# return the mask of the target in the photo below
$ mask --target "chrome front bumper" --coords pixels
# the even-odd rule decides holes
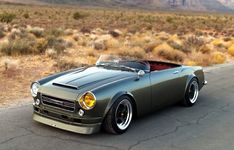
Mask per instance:
[[[44,124],[57,128],[64,130],[73,132],[83,134],[91,134],[95,133],[99,131],[101,126],[101,123],[91,124],[79,126],[65,123],[55,120],[42,116],[38,114],[34,113],[33,116],[33,120],[34,120],[43,124]]]

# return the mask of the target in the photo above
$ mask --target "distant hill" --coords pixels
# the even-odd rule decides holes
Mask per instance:
[[[1,1],[6,1],[22,3],[34,3],[62,4],[73,4],[86,5],[95,6],[116,7],[121,7],[140,8],[146,9],[163,10],[176,10],[207,11],[219,11],[221,12],[234,11],[234,0],[23,0],[25,1],[17,0],[0,0]]]

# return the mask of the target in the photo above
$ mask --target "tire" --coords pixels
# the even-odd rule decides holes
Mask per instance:
[[[197,101],[199,94],[199,84],[197,79],[196,78],[192,78],[194,79],[190,79],[192,80],[190,81],[186,90],[185,96],[182,104],[187,107],[190,107],[194,105]]]
[[[103,127],[106,132],[113,134],[122,134],[127,131],[127,130],[131,123],[133,116],[133,105],[131,99],[127,96],[120,96],[122,97],[118,98],[109,111],[106,116],[103,123]]]

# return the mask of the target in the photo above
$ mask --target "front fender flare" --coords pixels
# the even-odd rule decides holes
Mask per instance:
[[[105,117],[108,112],[111,108],[117,99],[122,96],[125,95],[129,96],[133,101],[134,104],[135,102],[133,94],[127,91],[121,91],[117,93],[116,93],[110,100],[105,110],[103,118],[104,117]]]

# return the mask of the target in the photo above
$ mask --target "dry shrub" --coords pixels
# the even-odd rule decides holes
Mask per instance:
[[[1,29],[0,31],[0,39],[4,37],[5,35],[5,34]]]
[[[126,47],[121,49],[117,52],[120,56],[128,56],[141,59],[145,57],[146,53],[145,53],[144,49],[143,49],[139,47],[129,48]]]
[[[188,60],[184,62],[185,65],[190,66],[196,66],[198,64],[196,62],[191,60]]]
[[[41,38],[42,39],[38,39],[37,42],[37,46],[36,47],[39,53],[44,53],[46,51],[47,45],[47,39]]]
[[[1,52],[5,54],[10,56],[13,55],[21,55],[34,54],[39,53],[36,47],[36,41],[33,39],[24,38],[22,39],[17,39],[13,40],[10,42],[3,43],[0,49]]]
[[[105,41],[105,45],[107,49],[116,48],[120,47],[120,44],[118,40],[113,38],[109,38],[111,39]]]
[[[163,58],[171,61],[181,62],[185,59],[183,58],[186,58],[186,54],[185,54],[182,52],[174,49],[166,43],[164,43],[160,45],[155,48],[154,48],[153,52],[155,56],[156,55]]]
[[[204,45],[205,43],[204,39],[200,38],[196,36],[191,36],[187,37],[187,38],[184,42],[184,46],[188,48],[186,49],[196,49]]]
[[[95,57],[96,55],[95,51],[91,49],[89,50],[86,51],[86,52],[88,56]]]
[[[73,69],[84,66],[87,66],[87,64],[82,64],[78,62],[76,62],[70,59],[71,60],[63,59],[57,59],[55,64],[54,65],[55,68],[59,71],[63,71]]]
[[[228,53],[232,56],[234,56],[234,44],[228,48]]]
[[[0,22],[10,23],[11,22],[16,18],[16,15],[11,13],[9,13],[3,12],[5,13],[0,14]]]
[[[199,47],[199,51],[203,53],[210,53],[212,51],[211,47],[207,45],[203,45],[200,49]]]
[[[145,44],[144,47],[145,52],[148,53],[153,51],[155,47],[160,46],[158,45],[162,44],[162,41],[158,40],[156,41],[155,41]]]
[[[64,34],[68,36],[73,35],[73,30],[71,29],[66,29],[64,32]]]
[[[215,39],[211,42],[214,46],[218,47],[222,47],[224,45],[224,41],[220,39]]]
[[[53,29],[49,29],[47,32],[47,34],[50,36],[59,37],[63,35],[64,35],[64,30],[60,28],[51,28]]]
[[[179,40],[168,40],[168,42],[167,42],[172,48],[186,52],[185,51],[187,50],[182,46],[182,42]]]
[[[63,53],[66,48],[72,47],[72,43],[69,42],[64,40],[65,39],[59,38],[58,38],[51,36],[52,37],[48,37],[47,42],[47,46],[45,47],[49,48],[53,48],[57,53],[58,54],[59,54]]]
[[[121,36],[123,34],[120,30],[117,29],[109,31],[109,34],[116,38],[117,37]]]
[[[130,38],[131,42],[130,41],[130,46],[135,47],[142,47],[143,48],[146,44],[150,43],[152,38],[148,36],[142,35],[135,35]]]
[[[39,27],[32,27],[34,28],[29,28],[29,32],[36,36],[38,38],[45,36],[44,35],[44,29]]]
[[[75,62],[62,59],[57,59],[55,65],[54,63],[54,67],[58,69],[59,71],[63,71],[76,68],[80,66],[80,64],[75,63]]]
[[[225,62],[226,61],[226,57],[223,53],[219,52],[214,52],[211,56],[212,65],[213,64],[221,64]]]
[[[106,50],[107,49],[105,44],[105,40],[101,39],[98,39],[94,41],[93,44],[93,48],[97,50]]]
[[[56,51],[52,48],[50,48],[46,50],[45,53],[47,57],[56,58],[57,58],[57,51]]]
[[[200,52],[198,52],[195,51],[190,54],[192,55],[189,55],[189,60],[194,62],[197,64],[195,65],[204,66],[208,66],[212,64],[211,59],[209,54],[205,54]]]
[[[85,18],[89,16],[89,14],[87,13],[79,12],[75,12],[73,15],[73,19],[77,20]]]

